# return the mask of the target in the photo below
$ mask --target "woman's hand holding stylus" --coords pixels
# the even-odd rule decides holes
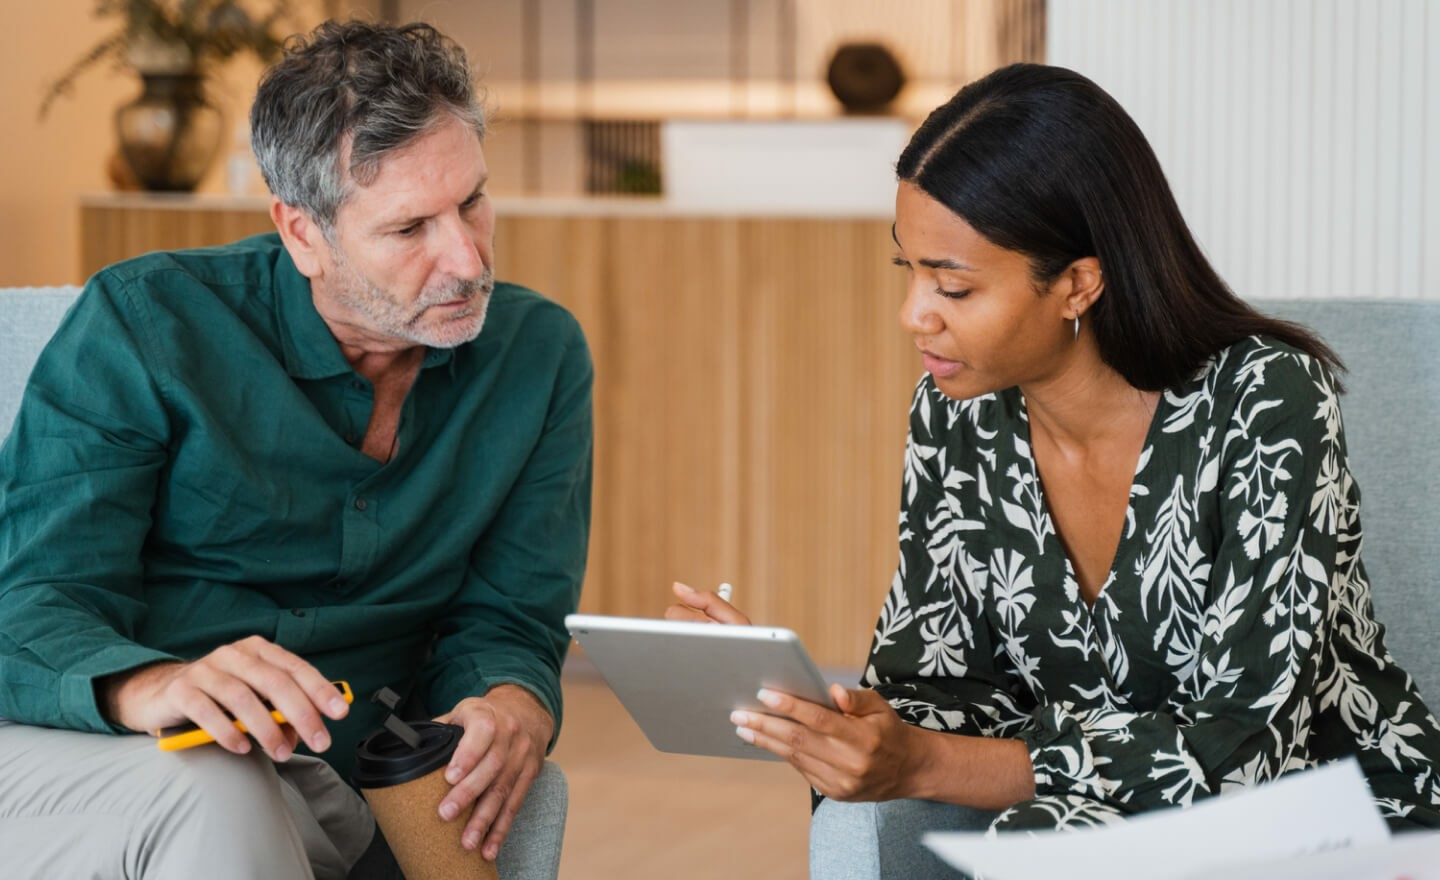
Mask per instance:
[[[722,585],[720,592],[698,591],[682,583],[672,584],[672,589],[679,602],[667,608],[664,617],[669,620],[747,625],[751,624],[749,617],[729,603],[722,595],[730,591],[723,589],[729,585]]]

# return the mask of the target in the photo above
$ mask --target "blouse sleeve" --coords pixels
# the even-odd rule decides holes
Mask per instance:
[[[945,732],[990,736],[1014,736],[1031,718],[1023,681],[1006,665],[987,628],[982,600],[983,568],[967,551],[964,535],[984,527],[961,500],[967,493],[947,491],[974,477],[946,464],[951,450],[937,438],[953,419],[967,417],[974,402],[956,404],[945,401],[927,380],[918,385],[911,407],[899,525],[899,565],[877,624],[863,683],[877,691],[912,725]]]
[[[1344,560],[1358,551],[1358,534],[1345,534],[1339,509],[1352,502],[1336,390],[1324,366],[1309,357],[1266,347],[1250,352],[1239,370],[1228,416],[1218,412],[1195,475],[1169,475],[1168,498],[1146,530],[1148,549],[1135,574],[1140,577],[1147,627],[1155,627],[1155,646],[1187,659],[1179,685],[1162,711],[1132,712],[1114,708],[1077,709],[1065,701],[1045,705],[1019,737],[1030,748],[1038,795],[1081,795],[1129,812],[1187,803],[1231,785],[1250,785],[1308,765],[1306,750],[1331,602],[1331,584]],[[1176,605],[1164,596],[1173,589],[1200,590],[1197,621],[1166,620]],[[1215,402],[1228,397],[1226,390],[1210,387]],[[1215,548],[1207,570],[1205,544]]]

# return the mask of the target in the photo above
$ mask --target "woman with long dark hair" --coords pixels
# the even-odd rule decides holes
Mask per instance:
[[[822,796],[841,801],[927,800],[982,810],[998,829],[1076,827],[1178,805],[1345,756],[1357,756],[1383,815],[1395,828],[1440,826],[1440,726],[1384,647],[1360,557],[1359,493],[1348,471],[1333,353],[1309,331],[1256,313],[1226,288],[1188,231],[1154,154],[1134,121],[1097,85],[1069,70],[1026,63],[1003,68],[966,87],[926,120],[899,159],[894,239],[910,283],[900,319],[922,353],[927,372],[914,393],[905,465],[898,573],[881,613],[861,690],[834,689],[839,712],[774,693],[765,697],[775,716],[737,712],[738,735],[789,760]],[[669,617],[744,622],[744,616],[714,595],[678,586]]]

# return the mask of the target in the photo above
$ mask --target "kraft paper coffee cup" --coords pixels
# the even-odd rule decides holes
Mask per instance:
[[[494,864],[485,860],[477,850],[465,850],[459,840],[471,811],[447,823],[437,814],[440,803],[451,787],[444,779],[444,771],[463,731],[459,726],[429,722],[410,723],[422,742],[414,749],[389,730],[382,730],[361,741],[357,747],[353,777],[374,814],[406,880],[469,880],[473,878],[498,879]]]

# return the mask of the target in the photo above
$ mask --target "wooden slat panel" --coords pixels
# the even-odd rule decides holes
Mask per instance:
[[[237,209],[197,209],[193,210],[122,208],[111,208],[87,205],[81,208],[81,264],[83,274],[88,277],[111,263],[155,250],[209,246],[275,230],[266,212]]]

